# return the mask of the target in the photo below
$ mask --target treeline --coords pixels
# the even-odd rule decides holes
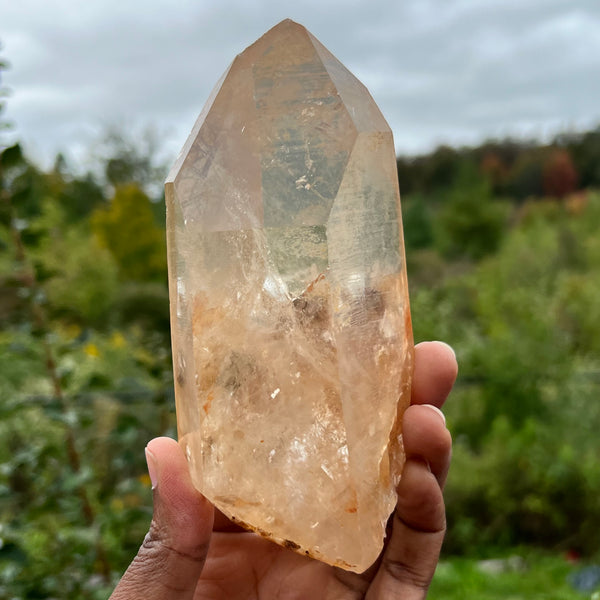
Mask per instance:
[[[561,134],[550,144],[513,140],[488,141],[477,147],[467,148],[440,147],[430,154],[416,157],[398,157],[397,162],[402,201],[406,247],[409,251],[409,266],[414,263],[412,251],[434,247],[439,256],[450,262],[461,260],[477,261],[496,251],[510,228],[517,223],[526,203],[553,200],[563,203],[575,203],[582,200],[582,193],[590,189],[600,189],[600,126],[588,132]],[[419,278],[418,268],[412,272]]]
[[[560,134],[549,144],[540,144],[535,141],[508,139],[488,142],[473,148],[456,148],[441,146],[430,154],[416,157],[399,157],[397,161],[401,192],[406,195],[419,194],[434,194],[449,187],[467,164],[474,167],[489,180],[494,197],[510,198],[519,204],[532,197],[563,198],[579,189],[600,188],[600,126],[593,130],[585,132]]]

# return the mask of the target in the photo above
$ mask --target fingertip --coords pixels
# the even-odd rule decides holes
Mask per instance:
[[[426,343],[434,344],[441,349],[443,348],[447,351],[448,355],[451,355],[454,359],[456,362],[456,353],[452,346],[445,342],[444,341],[436,340],[437,341],[427,342]]]
[[[149,441],[146,447],[150,452],[156,456],[170,455],[175,454],[182,453],[179,445],[177,441],[171,438],[164,436],[154,438]]]
[[[167,437],[159,437],[151,440],[147,445],[145,451],[147,457],[149,473],[152,481],[153,489],[160,487],[162,492],[164,488],[174,485],[178,487],[185,486],[189,488],[193,487],[186,459],[180,446],[175,440]]]
[[[422,358],[426,358],[430,362],[434,363],[437,367],[437,372],[439,376],[453,383],[457,376],[458,372],[458,364],[455,350],[448,343],[441,341],[428,341],[417,344],[416,349]]]
[[[188,538],[191,544],[195,545],[198,538],[210,535],[214,518],[212,505],[205,498],[195,487],[192,480],[188,464],[182,449],[176,441],[167,437],[159,437],[150,441],[145,449],[148,457],[149,471],[155,496],[155,516],[171,531],[171,535],[179,539],[180,544],[185,545]]]
[[[442,406],[453,386],[458,373],[458,366],[456,356],[453,349],[447,344],[443,342],[435,341],[431,342],[423,342],[415,346],[415,365],[412,392],[412,404],[428,404],[438,407]]]
[[[420,406],[422,406],[427,409],[433,411],[433,412],[439,420],[440,420],[444,427],[446,427],[446,419],[444,414],[441,410],[441,409],[436,406],[429,404],[424,404]]]

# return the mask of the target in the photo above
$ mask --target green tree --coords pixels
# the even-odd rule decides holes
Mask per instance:
[[[459,173],[465,160],[462,152],[447,146],[441,146],[428,156],[424,166],[423,178],[426,191],[431,192],[436,190],[445,189],[451,185]]]
[[[436,232],[436,243],[443,255],[450,257],[465,257],[476,260],[496,250],[502,238],[506,223],[507,211],[505,206],[492,198],[490,183],[471,165],[464,165],[454,181],[446,199],[437,216],[435,224]]]
[[[428,247],[432,245],[433,241],[433,230],[431,213],[426,198],[421,195],[413,195],[403,200],[402,205],[404,240],[407,252]]]
[[[95,209],[106,205],[106,197],[102,188],[91,173],[88,173],[82,177],[67,179],[59,194],[57,196],[57,201],[61,205],[65,212],[65,216],[72,222],[77,222],[88,218]]]
[[[112,253],[118,265],[121,278],[125,280],[144,281],[166,281],[166,255],[164,231],[156,224],[151,203],[147,195],[135,183],[117,187],[115,194],[108,207],[96,210],[93,214],[91,220],[93,232],[97,235],[100,243]]]
[[[115,128],[111,128],[107,131],[101,144],[102,161],[105,179],[114,188],[128,184],[135,183],[153,197],[160,197],[162,193],[162,185],[167,171],[167,167],[159,156],[159,137],[153,129],[148,128],[136,135],[127,135]]]
[[[582,188],[600,187],[600,125],[593,130],[579,135],[569,136],[564,140],[564,144],[569,151],[572,157],[580,178],[579,182]]]
[[[38,272],[46,273],[46,278],[41,284],[46,295],[49,311],[52,316],[73,322],[85,327],[92,326],[102,329],[111,322],[112,310],[118,294],[118,277],[117,266],[113,257],[107,248],[101,247],[96,236],[90,236],[89,228],[84,224],[70,227],[65,231],[60,228],[50,229],[34,254]]]
[[[542,197],[544,193],[543,184],[543,172],[545,160],[544,153],[537,149],[529,150],[527,149],[520,154],[510,170],[506,182],[506,187],[507,193],[518,201],[522,202],[531,197]]]

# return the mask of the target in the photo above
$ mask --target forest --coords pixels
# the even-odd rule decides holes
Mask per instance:
[[[532,552],[564,559],[561,579],[571,563],[584,564],[599,560],[600,503],[599,432],[600,346],[600,127],[589,131],[564,133],[547,142],[518,139],[491,140],[473,148],[440,147],[428,155],[397,158],[415,341],[441,339],[455,347],[460,367],[459,379],[445,411],[454,440],[453,464],[446,492],[449,527],[440,577],[459,559],[481,560]],[[0,598],[105,598],[137,550],[149,525],[152,493],[142,452],[148,440],[157,435],[176,436],[171,359],[162,184],[168,166],[157,160],[156,139],[113,130],[102,141],[103,155],[85,168],[58,155],[51,169],[38,167],[17,143],[0,142]]]

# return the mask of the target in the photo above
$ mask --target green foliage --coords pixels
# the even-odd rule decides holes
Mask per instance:
[[[116,205],[104,210],[104,192],[89,175],[79,178],[70,176],[64,161],[58,161],[54,171],[44,172],[28,162],[16,145],[0,152],[0,179],[4,213],[0,225],[0,310],[3,328],[0,334],[0,538],[0,598],[106,598],[148,528],[149,483],[142,450],[149,438],[162,434],[174,435],[171,371],[168,337],[168,306],[164,276],[165,251],[162,230],[155,224],[154,211],[147,197],[136,188],[117,193]],[[106,240],[116,229],[125,235],[117,247],[119,262],[92,229],[92,209]],[[132,274],[146,280],[124,285],[118,279],[129,275],[130,260],[138,260],[142,268]]]
[[[535,151],[524,152],[518,157],[509,174],[506,181],[506,192],[520,202],[533,197],[542,197],[544,193],[543,178],[543,171],[546,160],[544,153],[536,149]]]
[[[550,144],[542,145],[533,141],[508,139],[487,141],[479,147],[454,149],[442,146],[430,154],[416,157],[400,157],[396,160],[401,192],[403,196],[422,195],[433,197],[446,192],[466,166],[475,164],[491,185],[492,195],[497,198],[509,199],[518,205],[529,198],[540,198],[545,195],[562,198],[579,189],[600,188],[600,126],[594,130],[582,133],[570,133],[558,135]]]
[[[437,218],[436,243],[443,255],[453,258],[461,256],[476,260],[496,250],[504,232],[507,213],[505,206],[492,199],[490,184],[471,166],[465,165],[457,175]]]
[[[581,567],[571,565],[563,558],[522,549],[509,556],[502,554],[487,562],[463,558],[457,558],[442,560],[438,567],[428,595],[431,600],[462,600],[474,598],[481,600],[529,600],[533,598],[537,600],[581,600],[587,597],[572,589],[568,583],[568,577]]]
[[[115,303],[114,309],[118,317],[118,323],[124,327],[135,323],[146,331],[153,332],[162,337],[167,348],[170,342],[170,321],[168,289],[165,284],[150,282],[130,282],[122,285]]]
[[[403,195],[422,194],[432,194],[447,188],[455,178],[465,160],[464,152],[445,146],[441,146],[429,155],[412,158],[398,157],[397,165],[400,188]]]
[[[501,548],[519,544],[535,544],[548,548],[566,550],[573,549],[588,555],[597,551],[597,540],[588,534],[600,527],[600,511],[597,501],[599,479],[594,464],[597,451],[590,439],[582,440],[564,429],[569,426],[577,428],[577,421],[567,420],[540,424],[540,418],[529,420],[516,430],[505,417],[499,416],[488,431],[485,449],[475,453],[459,438],[454,451],[453,475],[448,484],[447,493],[449,533],[446,542],[446,551],[472,554],[485,552],[485,548]],[[590,418],[598,419],[598,412],[594,411]],[[563,435],[556,441],[559,432]]]
[[[106,198],[103,190],[91,174],[87,174],[83,178],[70,180],[66,182],[58,197],[58,201],[65,213],[66,220],[76,223],[86,218],[97,208],[106,204]]]
[[[441,189],[447,189],[456,179],[464,163],[464,159],[458,151],[453,148],[445,146],[441,146],[432,153],[424,166],[424,172],[423,177],[424,181],[428,182],[428,191],[433,191]]]
[[[581,187],[585,189],[595,187],[600,189],[600,126],[594,130],[577,135],[568,135],[561,139],[561,144],[568,149],[572,156],[574,161],[576,170],[579,174]]]
[[[600,366],[600,322],[597,299],[600,295],[599,245],[596,227],[600,213],[600,195],[592,194],[575,208],[552,202],[527,204],[521,212],[520,223],[507,236],[497,253],[478,263],[474,269],[416,290],[411,296],[416,339],[446,338],[457,350],[461,371],[458,386],[447,408],[449,424],[456,440],[453,466],[447,489],[449,529],[446,548],[449,552],[483,552],[485,548],[528,543],[589,553],[597,551],[597,540],[590,532],[600,530],[600,474],[596,466],[599,447],[596,432],[600,424],[600,409],[597,401]]]
[[[429,247],[433,242],[433,232],[432,217],[426,199],[420,196],[412,196],[404,200],[402,204],[404,235],[405,246],[407,251]]]
[[[69,223],[71,218],[58,202],[47,200],[42,206],[40,215],[29,222],[28,230],[37,243],[29,249],[29,258],[32,260],[44,299],[52,315],[83,325],[100,326],[108,321],[117,296],[118,275],[116,263],[108,250],[100,246],[97,239],[91,235],[89,226],[84,222],[72,225],[65,229],[64,222]]]
[[[14,180],[20,173],[25,163],[20,145],[16,144],[11,146],[2,148],[0,144],[0,199],[4,199],[10,193],[12,197],[13,190],[12,189]],[[9,210],[7,202],[3,201],[0,204],[0,224],[6,227],[10,227],[10,222],[13,216]]]
[[[55,275],[49,278],[44,288],[53,313],[79,323],[100,327],[110,318],[110,311],[116,299],[118,288],[117,268],[111,255],[107,250],[99,246],[95,238],[89,238],[89,231],[73,229],[59,240],[47,240],[42,246],[42,251],[46,250],[40,261],[46,271]]]
[[[92,229],[104,247],[108,248],[118,264],[120,276],[125,280],[144,281],[151,280],[166,281],[166,259],[164,231],[157,226],[149,198],[137,185],[130,184],[117,188],[109,207],[97,210],[92,216]]]
[[[0,364],[0,392],[5,400],[0,408],[0,459],[5,466],[0,473],[0,521],[6,525],[0,533],[4,545],[0,551],[0,590],[10,591],[10,598],[67,597],[71,598],[106,597],[128,560],[135,552],[148,526],[149,484],[143,457],[143,447],[151,436],[174,433],[169,395],[165,395],[170,383],[170,363],[167,349],[159,349],[141,333],[114,331],[105,334],[93,333],[71,327],[65,330],[57,329],[47,340],[55,353],[62,389],[69,401],[65,407],[55,398],[45,365],[45,356],[38,337],[27,331],[4,332],[0,337],[0,354],[12,358]],[[71,470],[65,434],[69,430],[76,431],[76,448],[84,464],[78,473]],[[79,490],[85,486],[96,514],[92,528],[84,515]],[[106,580],[98,569],[97,548],[100,543],[103,548],[111,570]]]
[[[167,167],[160,160],[158,156],[159,144],[159,137],[153,129],[147,129],[128,136],[114,128],[110,128],[107,132],[101,145],[104,157],[103,168],[106,181],[115,188],[128,184],[135,183],[147,192],[161,187]]]
[[[0,168],[4,174],[8,170],[15,167],[24,162],[24,156],[23,158],[22,150],[19,144],[17,144],[4,148],[0,154]]]

